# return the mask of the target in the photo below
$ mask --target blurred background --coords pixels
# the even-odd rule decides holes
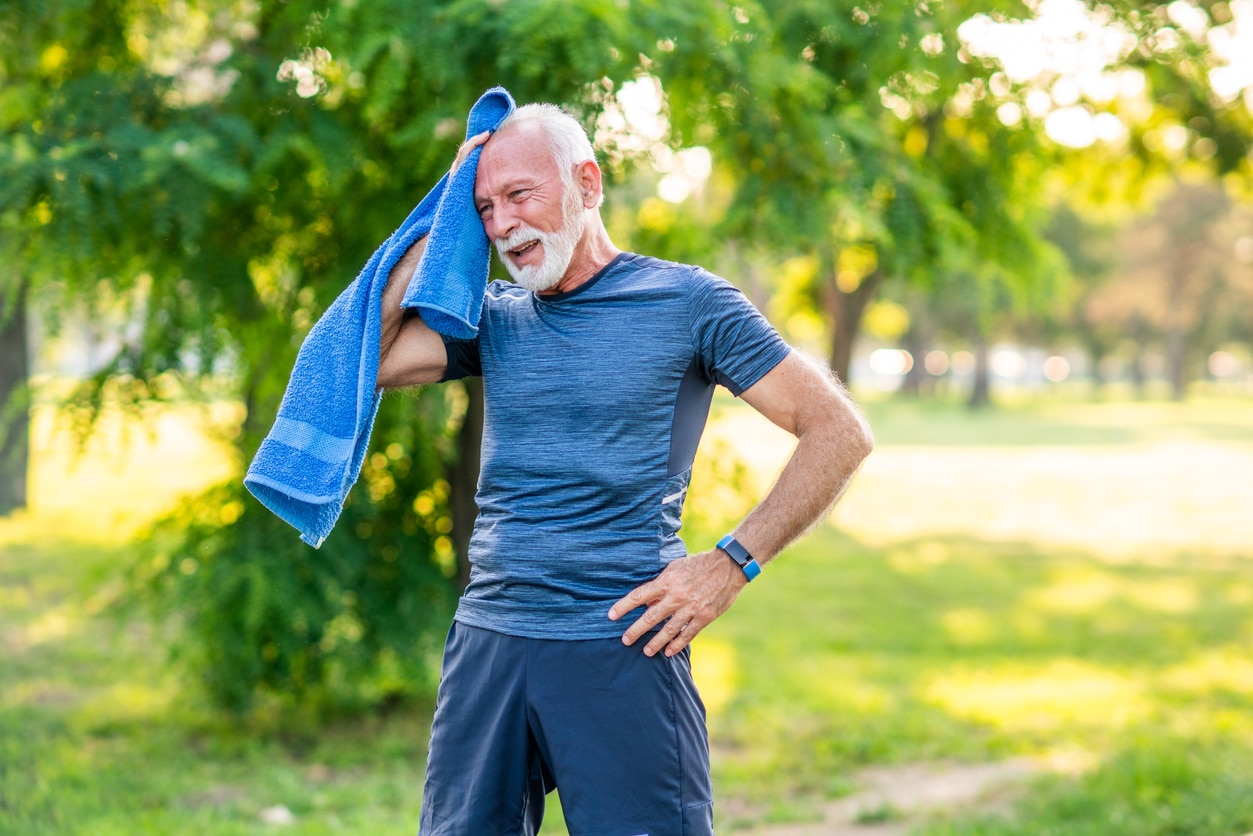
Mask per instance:
[[[160,0],[1,1],[0,16],[0,833],[414,833],[440,647],[465,576],[482,411],[477,385],[456,383],[386,397],[362,474],[331,537],[315,552],[243,490],[240,475],[271,424],[303,335],[450,164],[477,96],[500,83],[519,101],[558,101],[587,125],[607,176],[606,223],[620,248],[703,265],[737,283],[793,344],[827,361],[865,407],[879,444],[829,523],[784,555],[694,646],[693,663],[709,709],[720,831],[768,834],[1242,834],[1253,826],[1253,2],[718,0]],[[751,507],[789,452],[789,439],[729,397],[716,399],[683,529],[690,548],[713,541]],[[564,833],[557,796],[544,833]]]

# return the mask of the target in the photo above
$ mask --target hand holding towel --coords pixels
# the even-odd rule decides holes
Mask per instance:
[[[426,249],[401,304],[417,308],[427,325],[449,337],[470,338],[476,335],[490,259],[489,243],[473,205],[473,187],[481,148],[476,148],[451,176],[447,174],[371,257],[354,282],[331,305],[308,334],[300,350],[274,424],[249,467],[243,483],[264,505],[299,531],[302,540],[318,548],[333,528],[349,491],[359,474],[382,393],[377,391],[382,295],[392,269],[413,243],[429,233]],[[497,86],[479,98],[468,118],[466,138],[495,129],[515,107],[509,92]]]

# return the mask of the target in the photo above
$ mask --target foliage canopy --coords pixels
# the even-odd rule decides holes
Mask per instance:
[[[1185,165],[1247,175],[1250,118],[1238,100],[1213,92],[1210,32],[1225,25],[1226,3],[1187,3],[1210,27],[1194,31],[1172,21],[1180,3],[1091,2],[1084,9],[1125,34],[1127,47],[1113,62],[1146,78],[1146,112],[1116,100],[1107,107],[1126,122],[1130,160],[1096,150],[1076,162],[1046,136],[1043,115],[1023,116],[1056,74],[1011,79],[994,52],[977,49],[959,32],[971,20],[1010,25],[1044,6],[1000,0],[860,4],[819,0],[644,0],[406,1],[106,0],[2,0],[0,15],[0,253],[6,300],[25,282],[52,317],[70,312],[117,323],[118,350],[78,392],[89,413],[107,396],[132,404],[221,383],[247,407],[238,446],[241,463],[251,455],[273,415],[301,338],[376,246],[445,170],[461,137],[468,106],[487,88],[502,83],[520,101],[560,101],[595,131],[629,82],[652,80],[664,92],[662,129],[651,149],[601,137],[607,165],[624,197],[633,193],[632,164],[658,149],[706,147],[713,162],[705,200],[666,207],[654,198],[619,210],[626,237],[663,255],[727,263],[783,262],[788,294],[821,310],[834,337],[832,356],[843,373],[864,312],[883,288],[919,297],[986,334],[1004,311],[1046,306],[1057,300],[1071,270],[1044,232],[1043,206],[1058,171],[1099,199],[1104,182],[1142,183],[1151,173]],[[139,572],[182,614],[202,669],[229,670],[229,684],[209,684],[218,702],[242,710],[256,691],[317,693],[336,670],[380,669],[429,621],[410,616],[448,604],[450,477],[467,409],[460,388],[389,399],[375,434],[376,453],[336,537],[316,556],[253,506],[227,520],[220,511],[245,500],[237,488],[205,497],[189,517],[185,543]],[[1160,139],[1172,126],[1185,126],[1183,144]],[[326,639],[351,622],[348,641]]]

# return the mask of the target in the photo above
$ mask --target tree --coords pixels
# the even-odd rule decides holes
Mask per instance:
[[[246,406],[237,447],[241,463],[249,459],[272,419],[301,336],[420,195],[446,170],[461,136],[467,106],[492,84],[504,83],[521,100],[563,101],[592,123],[605,89],[633,78],[665,32],[681,30],[697,42],[721,43],[731,13],[720,4],[541,2],[512,4],[376,2],[341,6],[328,13],[320,3],[253,4],[237,0],[193,0],[164,8],[127,0],[73,0],[54,5],[8,1],[0,14],[0,120],[0,209],[4,254],[44,306],[86,309],[122,299],[136,327],[119,352],[79,389],[77,400],[91,416],[106,401],[125,404],[225,389]],[[335,681],[405,693],[406,681],[393,670],[421,668],[423,647],[413,637],[445,617],[458,570],[451,529],[470,515],[450,505],[467,497],[468,472],[450,473],[459,451],[472,450],[474,409],[461,388],[387,398],[373,434],[374,448],[334,537],[316,555],[232,484],[200,498],[157,533],[137,575],[183,625],[187,651],[218,704],[244,711],[259,693],[324,704]],[[6,310],[11,310],[17,274],[6,274]],[[698,91],[703,81],[694,74],[674,90]]]
[[[25,282],[15,281],[7,290],[0,303],[0,394],[3,407],[0,411],[0,515],[26,506],[26,474],[29,455],[29,387],[25,384],[29,373],[26,298]]]
[[[247,462],[270,423],[301,337],[413,202],[444,172],[460,140],[467,108],[487,87],[502,83],[520,99],[564,102],[593,130],[630,81],[657,79],[664,90],[671,148],[705,146],[714,158],[704,230],[682,242],[690,259],[728,252],[749,265],[803,256],[815,264],[809,293],[835,326],[830,355],[843,376],[863,311],[885,287],[932,288],[969,275],[976,305],[1023,304],[1049,287],[1053,253],[1038,232],[1035,213],[1046,168],[1039,121],[1007,122],[1001,108],[1028,95],[1024,83],[996,86],[996,58],[972,54],[957,29],[977,12],[1023,13],[1017,3],[832,4],[815,0],[780,2],[545,0],[505,3],[387,0],[327,7],[311,0],[262,5],[244,0],[193,0],[160,6],[129,0],[75,0],[54,4],[0,2],[0,243],[8,311],[20,286],[44,310],[124,304],[135,329],[75,398],[89,416],[102,405],[227,392],[245,405],[237,452]],[[256,693],[313,693],[335,679],[379,679],[389,664],[416,665],[408,631],[433,624],[455,588],[470,509],[477,404],[463,387],[452,386],[385,400],[364,476],[332,540],[316,556],[233,486],[204,498],[181,516],[191,536],[160,535],[139,573],[176,608],[206,667],[238,673],[229,686],[209,683],[219,702],[242,709]],[[645,200],[637,213],[621,213],[638,238],[669,239],[695,228],[678,208],[666,234],[644,222],[659,206]],[[616,184],[631,189],[631,153],[606,146]],[[1227,116],[1227,111],[1183,96],[1171,112]],[[1193,91],[1205,52],[1197,47],[1188,72],[1167,79]],[[1220,134],[1213,159],[1231,159],[1229,133]],[[1110,12],[1144,23],[1139,5]],[[995,322],[995,309],[978,308],[978,323]]]
[[[696,125],[671,112],[681,135],[709,144],[721,177],[734,183],[719,237],[762,243],[780,255],[811,254],[819,263],[811,293],[832,324],[831,363],[845,378],[863,313],[887,281],[926,286],[940,273],[996,262],[1013,285],[1032,280],[1035,255],[1047,249],[1030,228],[1030,187],[1040,172],[1029,165],[1035,144],[1032,131],[1008,129],[997,120],[985,80],[988,70],[962,56],[956,29],[973,11],[966,4],[876,4],[833,8],[826,2],[741,4],[729,49],[742,56],[739,70],[714,109],[698,111]],[[682,64],[686,45],[681,41],[652,67],[668,88],[675,63]]]
[[[1104,382],[1101,369],[1105,358],[1113,351],[1122,335],[1122,330],[1117,323],[1097,321],[1087,315],[1093,298],[1108,283],[1117,261],[1117,230],[1114,225],[1085,219],[1070,206],[1059,204],[1054,210],[1045,233],[1065,256],[1067,263],[1075,278],[1072,293],[1056,307],[1034,312],[1041,328],[1053,341],[1068,337],[1076,339],[1086,352],[1092,371],[1095,387],[1099,391]]]
[[[722,236],[769,242],[784,255],[808,251],[821,262],[813,293],[833,327],[832,364],[844,373],[863,310],[886,287],[926,289],[943,273],[962,274],[999,285],[997,292],[974,294],[994,306],[973,320],[998,319],[998,309],[1057,296],[1058,254],[1044,235],[1046,198],[1059,181],[1089,201],[1130,200],[1155,177],[1182,163],[1216,174],[1248,171],[1247,149],[1253,129],[1232,64],[1236,23],[1227,4],[1047,3],[874,4],[833,9],[828,3],[741,4],[731,48],[743,53],[742,70],[716,109],[700,116],[717,127],[707,138],[725,178],[735,182]],[[1084,67],[1031,59],[1049,53],[1084,57]],[[653,70],[667,80],[669,54]]]
[[[1128,225],[1121,234],[1123,256],[1110,281],[1093,291],[1083,305],[1083,313],[1091,328],[1111,329],[1134,338],[1139,347],[1156,340],[1164,350],[1168,380],[1175,400],[1184,399],[1188,383],[1197,377],[1202,361],[1230,332],[1230,315],[1253,305],[1244,291],[1246,268],[1236,257],[1237,242],[1247,224],[1219,183],[1188,184],[1180,183],[1163,197],[1154,213]],[[1132,357],[1132,369],[1140,368],[1140,357]]]
[[[1063,246],[1080,281],[1074,307],[1081,319],[1073,332],[1087,348],[1099,381],[1101,361],[1120,341],[1129,340],[1139,348],[1129,367],[1137,388],[1145,383],[1140,351],[1165,335],[1172,387],[1180,397],[1187,378],[1188,330],[1210,315],[1201,313],[1182,286],[1198,282],[1175,270],[1173,296],[1179,304],[1152,301],[1161,295],[1122,277],[1138,263],[1153,273],[1171,256],[1154,245],[1148,214],[1169,210],[1161,197],[1170,192],[1200,214],[1176,218],[1179,228],[1155,227],[1160,235],[1178,235],[1184,226],[1201,239],[1176,239],[1179,246],[1208,248],[1206,226],[1220,210],[1199,199],[1199,193],[1174,192],[1180,179],[1221,202],[1220,178],[1230,191],[1246,190],[1252,169],[1246,152],[1253,134],[1247,78],[1239,71],[1241,26],[1248,30],[1248,11],[1242,7],[1210,2],[1138,3],[1085,3],[1086,16],[1071,16],[1070,54],[1106,50],[1104,58],[1082,70],[1036,66],[1024,72],[1019,61],[1017,78],[1025,94],[1022,112],[1032,114],[1053,142],[1057,154],[1049,191],[1056,208],[1051,236]],[[1172,307],[1173,326],[1148,310],[1162,304]],[[1118,267],[1108,245],[1116,239],[1128,255]],[[1070,15],[1078,5],[1049,4]],[[998,59],[1009,72],[1008,48]],[[1157,262],[1145,261],[1150,251]]]

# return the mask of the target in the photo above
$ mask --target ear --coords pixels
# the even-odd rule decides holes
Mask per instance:
[[[596,162],[591,159],[577,165],[575,173],[575,183],[580,192],[584,208],[596,208],[601,204],[603,187],[601,170]]]

